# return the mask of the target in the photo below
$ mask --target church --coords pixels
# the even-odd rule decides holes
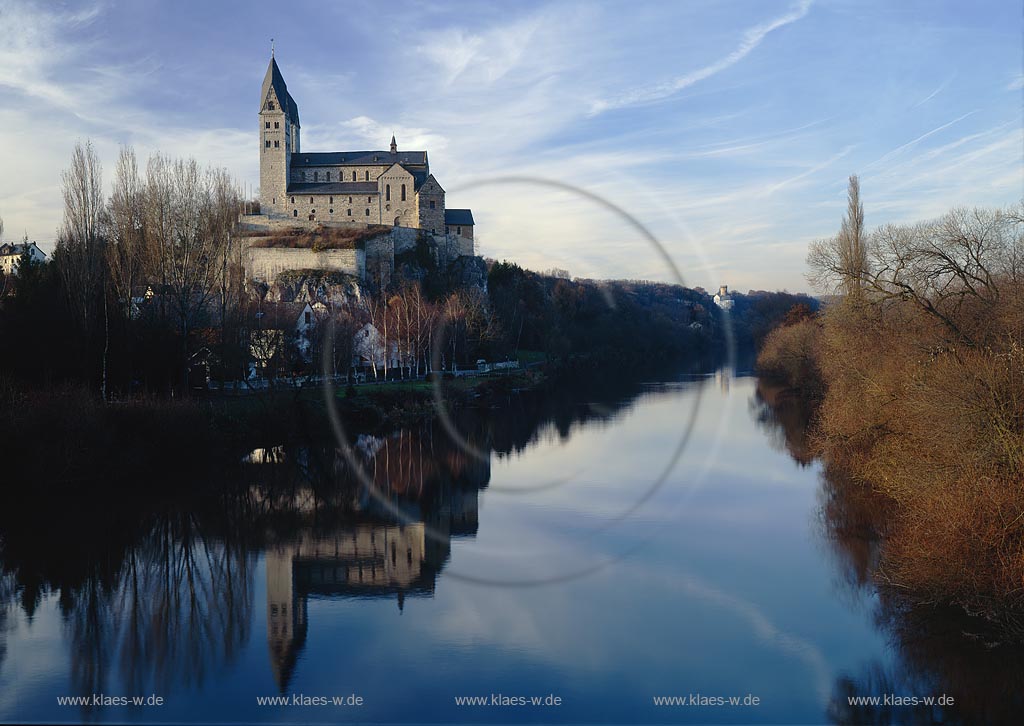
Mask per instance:
[[[260,197],[261,213],[272,219],[320,223],[326,225],[384,225],[422,230],[430,234],[454,237],[472,253],[474,222],[471,209],[446,209],[445,191],[430,171],[427,151],[400,151],[393,135],[388,150],[371,151],[304,152],[301,147],[301,127],[297,104],[289,92],[273,53],[262,84],[259,117],[260,149]]]

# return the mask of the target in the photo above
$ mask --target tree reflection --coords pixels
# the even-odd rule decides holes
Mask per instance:
[[[892,504],[855,479],[838,462],[822,462],[820,498],[822,534],[832,551],[843,589],[857,602],[870,604],[877,627],[888,635],[894,656],[892,663],[870,662],[857,674],[845,674],[837,679],[826,714],[836,724],[963,724],[1016,723],[1024,708],[1024,628],[1015,623],[996,624],[954,608],[909,603],[896,589],[880,585],[875,577]],[[759,382],[751,408],[754,418],[763,425],[779,449],[787,451],[802,467],[814,461],[808,437],[811,410],[798,411],[799,401],[764,382]],[[953,696],[953,705],[911,706],[886,704],[852,705],[851,698],[886,696]]]
[[[26,487],[0,513],[0,667],[7,667],[8,631],[18,610],[29,620],[43,607],[58,606],[69,654],[70,679],[74,693],[169,694],[176,688],[199,687],[228,669],[250,638],[259,603],[254,603],[254,574],[260,553],[265,553],[267,577],[267,640],[277,684],[285,690],[306,636],[306,597],[391,598],[399,612],[416,598],[431,597],[451,553],[451,538],[476,536],[478,525],[478,495],[490,483],[490,456],[513,456],[541,436],[570,437],[575,426],[612,418],[628,408],[644,390],[636,384],[601,385],[596,380],[587,387],[562,387],[487,401],[487,407],[504,403],[502,410],[461,408],[451,413],[455,426],[484,459],[456,446],[436,421],[358,436],[352,442],[373,485],[367,490],[349,462],[323,432],[304,431],[288,442],[254,442],[249,454],[226,452],[233,464],[211,482],[209,472],[196,471],[192,480],[72,484],[58,497]],[[84,716],[95,717],[100,711],[86,706]]]
[[[4,606],[18,598],[27,617],[31,617],[42,598],[56,595],[69,645],[71,681],[76,694],[88,694],[115,691],[134,694],[165,693],[177,683],[197,684],[232,660],[249,636],[252,605],[252,554],[237,535],[223,528],[224,518],[211,508],[188,511],[142,508],[122,502],[124,509],[78,516],[75,527],[52,526],[67,520],[60,514],[47,530],[52,536],[40,539],[40,509],[25,508],[21,525],[5,520],[3,559],[5,589]]]

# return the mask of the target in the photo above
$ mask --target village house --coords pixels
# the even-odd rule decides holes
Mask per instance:
[[[39,248],[35,242],[26,242],[22,243],[6,243],[0,244],[0,270],[6,275],[12,275],[17,274],[17,269],[23,255],[27,252],[32,262],[42,262],[46,260],[46,254]]]

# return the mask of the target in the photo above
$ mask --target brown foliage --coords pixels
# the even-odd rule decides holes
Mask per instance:
[[[880,296],[845,300],[829,308],[824,317],[818,360],[827,391],[818,414],[818,446],[828,461],[847,470],[854,481],[864,482],[894,503],[877,578],[925,603],[956,603],[971,611],[999,617],[1007,610],[1024,607],[1024,350],[1021,346],[1022,284],[1012,277],[993,274],[984,299],[973,294],[953,295],[949,286],[939,296],[924,290],[900,297]]]
[[[249,246],[259,248],[279,248],[310,249],[317,251],[336,249],[357,249],[370,240],[389,232],[391,227],[379,225],[363,227],[334,227],[318,226],[312,230],[307,228],[297,227],[282,231],[254,231],[245,233],[251,239]]]
[[[806,317],[791,324],[784,324],[770,332],[761,347],[757,360],[757,366],[760,371],[790,386],[812,395],[818,392],[812,384],[820,379],[817,359],[820,334],[820,324],[812,317]]]

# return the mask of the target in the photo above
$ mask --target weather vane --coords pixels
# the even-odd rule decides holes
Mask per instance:
[[[274,42],[274,38],[271,38],[271,43],[272,57],[273,59],[275,51]]]

